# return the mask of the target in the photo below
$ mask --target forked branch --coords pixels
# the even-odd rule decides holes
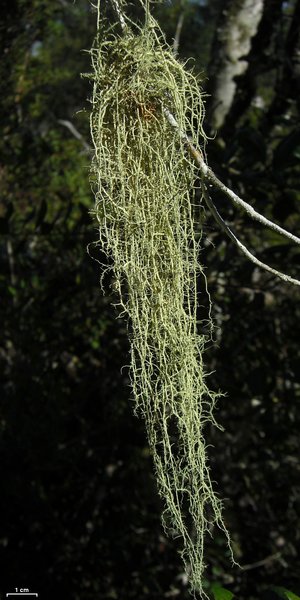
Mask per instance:
[[[273,274],[285,281],[296,285],[300,285],[300,281],[285,274],[275,269],[264,263],[255,257],[247,248],[244,244],[242,244],[229,227],[219,213],[216,207],[210,197],[208,191],[207,186],[203,180],[202,188],[203,196],[207,206],[215,220],[221,228],[226,234],[235,244],[247,257],[250,260],[256,265]]]

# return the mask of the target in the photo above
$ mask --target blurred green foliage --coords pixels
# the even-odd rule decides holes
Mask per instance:
[[[213,595],[214,600],[231,600],[234,596],[230,591],[221,586],[217,584],[213,584],[211,587],[211,591]]]
[[[289,590],[285,589],[287,588],[279,587],[274,587],[273,589],[276,594],[280,597],[289,600],[299,600],[299,596],[298,596]]]
[[[104,282],[108,295],[103,296],[98,285],[102,267],[86,254],[87,243],[94,260],[103,262],[95,226],[89,214],[93,201],[89,183],[89,84],[79,73],[89,71],[89,55],[83,50],[91,47],[95,29],[95,16],[86,0],[21,0],[4,3],[6,18],[1,25],[2,64],[1,126],[0,285],[1,335],[0,346],[1,380],[0,430],[1,476],[0,591],[4,593],[24,584],[45,598],[62,597],[73,599],[106,598],[156,600],[163,598],[188,598],[186,580],[177,551],[177,542],[165,539],[160,522],[160,511],[143,424],[132,416],[127,365],[129,361],[126,323],[118,318],[108,277]],[[207,542],[207,591],[219,600],[222,589],[242,600],[278,598],[278,590],[294,600],[299,592],[299,501],[300,357],[299,353],[300,319],[299,291],[259,271],[242,257],[208,217],[204,224],[202,258],[209,282],[215,325],[215,342],[205,353],[211,386],[228,394],[219,403],[217,418],[226,431],[207,430],[212,474],[225,506],[225,516],[237,558],[244,569],[231,568],[226,544],[219,534]],[[290,92],[288,112],[269,112],[285,60],[282,43],[279,65],[257,75],[265,108],[254,102],[231,118],[208,147],[209,162],[219,176],[265,215],[296,232],[299,227],[299,118],[297,101]],[[194,56],[206,77],[211,43],[222,1],[204,3],[171,2],[155,8],[171,43],[181,10],[185,12],[179,47],[180,57]],[[215,200],[226,219],[261,259],[299,278],[299,251],[271,232],[261,230],[216,193]],[[207,316],[207,296],[200,291],[199,319]],[[275,33],[285,36],[289,22]],[[288,3],[290,16],[297,4]]]

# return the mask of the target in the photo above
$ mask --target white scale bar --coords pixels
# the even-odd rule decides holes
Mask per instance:
[[[21,592],[16,592],[14,593],[6,593],[6,597],[11,596],[15,596],[19,595],[26,596],[34,596],[38,597],[38,593]]]

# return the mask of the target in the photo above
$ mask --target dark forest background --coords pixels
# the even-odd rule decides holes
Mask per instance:
[[[0,465],[1,473],[0,516],[0,594],[24,587],[40,594],[40,598],[146,600],[189,597],[178,551],[179,543],[165,538],[160,521],[160,506],[142,421],[133,417],[128,374],[128,346],[126,324],[117,317],[110,288],[103,297],[99,284],[101,269],[85,250],[97,237],[97,230],[89,211],[94,205],[89,183],[90,146],[89,121],[91,82],[79,74],[91,71],[88,50],[92,44],[97,20],[88,0],[3,0],[1,27],[0,247],[1,339]],[[285,587],[300,595],[300,486],[299,467],[300,391],[300,290],[257,269],[225,238],[208,215],[205,220],[201,259],[205,266],[213,307],[215,343],[208,346],[205,359],[211,388],[227,393],[219,402],[216,418],[225,431],[206,429],[212,475],[225,506],[224,513],[236,556],[243,569],[231,566],[225,541],[217,530],[207,542],[205,584],[210,595],[222,600],[212,583],[225,587],[241,600],[273,600]],[[179,58],[193,57],[195,69],[203,73],[203,88],[208,92],[206,130],[212,138],[207,147],[208,161],[218,176],[260,212],[297,234],[300,224],[300,124],[300,1],[264,0],[263,12],[246,56],[246,71],[233,77],[235,92],[224,119],[218,126],[216,98],[220,92],[220,73],[231,64],[224,45],[244,3],[240,0],[175,1],[153,7],[170,44],[177,34]],[[213,194],[221,214],[260,259],[299,279],[299,248],[259,226],[230,205],[221,194]],[[91,244],[91,256],[98,260],[101,250]]]

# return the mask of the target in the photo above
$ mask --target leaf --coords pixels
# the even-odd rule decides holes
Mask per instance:
[[[8,290],[13,297],[15,297],[17,293],[16,288],[11,286],[8,286]]]
[[[287,596],[288,600],[300,600],[299,596],[295,594],[289,590],[285,590],[286,598]]]
[[[218,584],[212,584],[211,589],[212,592],[214,597],[214,600],[231,600],[234,596],[234,594],[228,590],[224,588]]]
[[[272,589],[277,595],[285,600],[300,600],[300,597],[289,590],[283,587],[272,587]]]

